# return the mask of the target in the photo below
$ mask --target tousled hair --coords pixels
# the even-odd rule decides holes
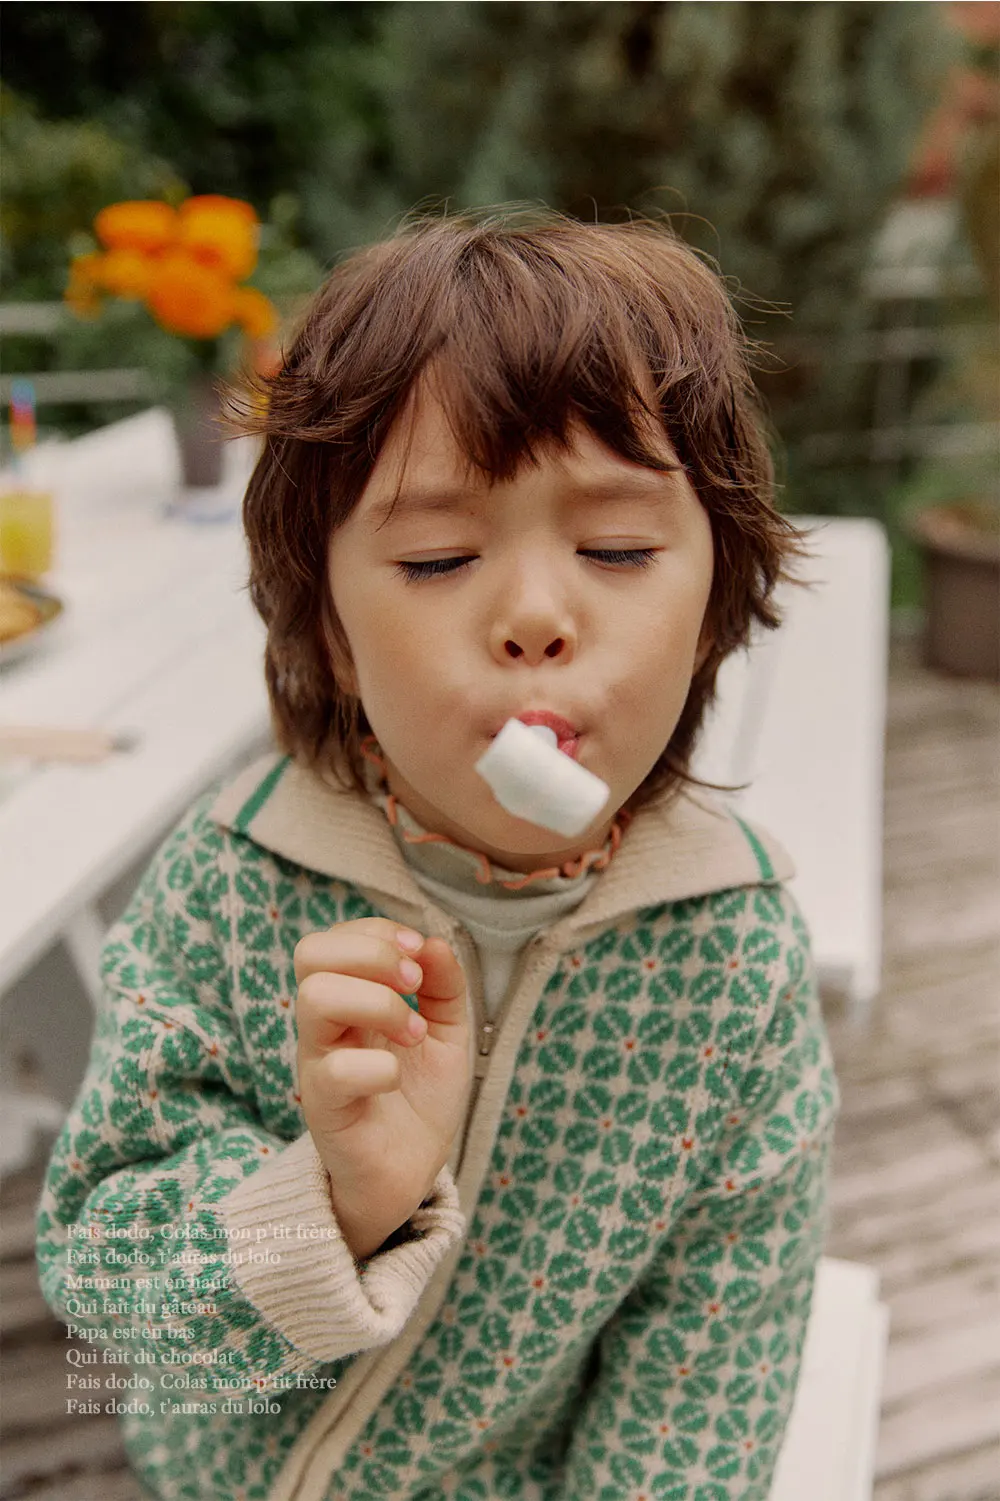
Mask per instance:
[[[491,482],[509,479],[547,445],[567,446],[580,422],[622,458],[660,471],[671,468],[656,447],[650,419],[666,434],[711,522],[715,563],[705,623],[712,639],[669,742],[631,801],[632,807],[695,779],[689,764],[722,660],[749,641],[753,624],[772,629],[781,623],[772,594],[778,581],[793,578],[790,560],[807,556],[803,535],[775,509],[773,471],[765,424],[750,374],[751,349],[719,275],[664,224],[645,220],[616,224],[583,224],[553,211],[507,211],[408,218],[391,238],[352,254],[335,269],[314,299],[276,374],[230,396],[230,409],[242,430],[263,436],[263,448],[246,492],[243,515],[249,545],[251,598],[267,628],[265,671],[276,737],[281,748],[307,766],[335,772],[350,785],[365,786],[362,740],[370,731],[361,703],[338,684],[331,662],[349,651],[327,583],[327,544],[358,502],[388,435],[421,380],[431,374],[460,447]]]

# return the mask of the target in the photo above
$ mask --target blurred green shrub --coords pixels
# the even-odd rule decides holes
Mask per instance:
[[[787,446],[788,503],[799,509],[878,511],[878,484],[863,472],[816,471],[797,450],[805,433],[862,430],[869,423],[874,372],[863,364],[837,360],[837,344],[864,328],[871,314],[861,290],[873,240],[896,191],[949,50],[935,6],[905,3],[489,4],[455,2],[430,6],[406,3],[383,7],[376,85],[389,126],[401,199],[407,203],[432,189],[461,204],[533,195],[582,217],[620,218],[630,210],[668,210],[686,239],[717,258],[727,275],[747,290],[740,309],[752,334],[776,353],[758,377]]]
[[[62,295],[71,244],[104,204],[125,197],[184,197],[184,186],[173,167],[143,147],[119,140],[96,120],[55,120],[42,117],[35,106],[6,87],[0,87],[0,149],[3,159],[3,192],[0,198],[0,272],[5,300],[55,299]]]
[[[0,148],[4,163],[4,189],[0,205],[0,278],[5,302],[60,301],[64,291],[71,257],[98,249],[90,227],[96,213],[110,201],[150,197],[179,202],[188,195],[188,187],[172,166],[137,142],[119,139],[96,120],[54,120],[41,117],[34,106],[7,88],[0,88]],[[137,367],[150,372],[158,396],[167,396],[186,380],[189,361],[184,342],[164,335],[138,305],[110,304],[98,321],[77,320],[68,314],[57,335],[25,333],[3,337],[3,367],[5,374]],[[253,281],[289,316],[319,283],[323,270],[314,256],[297,242],[298,203],[293,194],[276,194],[268,220],[261,228],[260,259]],[[44,408],[42,428],[73,434],[128,414],[146,402],[100,401]]]
[[[34,4],[8,7],[5,68],[10,81],[50,115],[88,115],[128,149],[166,159],[192,192],[219,191],[250,199],[265,219],[272,201],[285,195],[292,208],[289,239],[324,265],[342,250],[387,233],[403,210],[436,201],[458,207],[534,198],[585,218],[668,211],[688,240],[717,257],[728,276],[747,290],[741,309],[752,334],[777,354],[759,379],[787,448],[788,504],[802,510],[878,511],[878,486],[864,473],[817,471],[802,455],[804,433],[866,427],[871,405],[871,369],[836,359],[836,345],[867,321],[862,284],[872,245],[950,53],[937,5],[903,3],[749,3],[612,3],[490,3],[224,4],[195,2],[183,5]]]

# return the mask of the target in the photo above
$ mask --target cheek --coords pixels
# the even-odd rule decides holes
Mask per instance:
[[[384,598],[375,606],[372,594],[363,599],[349,601],[344,622],[344,634],[348,645],[354,690],[371,716],[390,706],[398,712],[411,703],[420,684],[421,665],[426,663],[425,637]]]

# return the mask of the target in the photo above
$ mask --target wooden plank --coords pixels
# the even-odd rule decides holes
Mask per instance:
[[[3,1447],[3,1494],[33,1495],[41,1482],[57,1478],[62,1485],[78,1474],[88,1474],[95,1495],[98,1491],[97,1476],[120,1471],[127,1463],[117,1417],[84,1416],[59,1428],[47,1429],[43,1433],[30,1432],[25,1436],[5,1436]]]
[[[85,1349],[81,1344],[64,1337],[55,1341],[5,1349],[3,1363],[4,1398],[3,1403],[3,1422],[5,1439],[16,1433],[25,1431],[38,1432],[65,1423],[67,1419],[67,1398],[73,1396],[67,1381],[75,1371],[66,1358],[71,1351]],[[81,1366],[80,1371],[102,1375],[104,1368],[98,1366]],[[95,1395],[103,1397],[103,1388]]]
[[[975,1051],[954,1059],[942,1060],[931,1060],[926,1073],[927,1086],[939,1097],[960,1099],[969,1093],[987,1090],[996,1094],[997,1081],[1000,1077],[1000,1048],[984,1052]]]
[[[948,1112],[918,1098],[907,1108],[897,1108],[890,1117],[882,1118],[878,1132],[871,1131],[871,1115],[863,1117],[860,1125],[847,1120],[839,1122],[835,1143],[835,1150],[839,1181],[834,1188],[834,1194],[838,1196],[864,1190],[864,1175],[883,1167],[895,1168],[902,1163],[907,1173],[917,1172],[919,1163],[925,1164],[925,1171],[930,1171],[935,1154],[956,1147],[974,1164],[976,1148],[971,1146]],[[904,1176],[898,1186],[905,1189],[907,1180]],[[834,1202],[839,1204],[850,1201],[835,1197]]]
[[[72,1478],[60,1477],[54,1483],[40,1485],[20,1494],[30,1495],[31,1501],[97,1501],[98,1496],[103,1501],[148,1501],[149,1494],[130,1471],[123,1469],[112,1472],[96,1472]]]
[[[35,1161],[19,1170],[5,1175],[0,1182],[0,1212],[4,1217],[11,1211],[18,1208],[29,1206],[33,1213],[41,1192],[43,1163]]]
[[[4,1262],[33,1255],[36,1236],[35,1231],[36,1215],[34,1199],[26,1203],[8,1206],[4,1203],[0,1223],[0,1261]]]
[[[880,1477],[911,1469],[952,1454],[956,1455],[995,1443],[997,1432],[997,1414],[1000,1410],[1000,1373],[999,1369],[986,1376],[974,1376],[960,1382],[947,1383],[926,1391],[920,1398],[894,1409],[883,1409],[876,1459],[876,1473]]]
[[[981,1153],[976,1145],[954,1133],[955,1138],[910,1156],[898,1149],[876,1166],[833,1182],[830,1199],[834,1214],[843,1218],[848,1211],[854,1211],[870,1204],[883,1205],[891,1200],[894,1214],[926,1211],[928,1193],[934,1190],[949,1189],[955,1184],[976,1180],[986,1189],[989,1176],[982,1172]]]
[[[991,1442],[960,1454],[949,1454],[942,1459],[933,1459],[895,1475],[876,1482],[872,1501],[997,1501],[998,1493],[997,1475],[1000,1471],[1000,1452],[996,1443]]]
[[[987,1324],[995,1318],[1000,1301],[1000,1278],[997,1267],[984,1262],[960,1267],[951,1266],[937,1276],[927,1276],[908,1288],[896,1288],[891,1299],[893,1346],[900,1344],[910,1335],[918,1331],[924,1332],[939,1326],[947,1328],[972,1314]]]
[[[943,1322],[935,1309],[934,1319],[937,1327],[926,1327],[903,1337],[897,1331],[886,1362],[883,1399],[887,1409],[904,1404],[952,1383],[981,1379],[986,1383],[1000,1371],[1000,1330],[994,1304],[993,1310],[983,1309],[974,1312],[956,1313],[956,1322],[950,1325]]]
[[[57,1327],[57,1321],[45,1302],[39,1285],[37,1269],[34,1260],[5,1263],[0,1274],[0,1330],[5,1341],[13,1335],[23,1336],[29,1329],[44,1335],[45,1331]]]
[[[895,1290],[890,1280],[912,1279],[916,1269],[942,1271],[949,1266],[970,1265],[994,1255],[1000,1240],[1000,1209],[996,1205],[996,1172],[984,1166],[976,1180],[947,1187],[939,1183],[928,1192],[921,1190],[907,1202],[876,1196],[866,1201],[855,1199],[847,1215],[834,1215],[828,1253],[853,1261],[870,1262],[880,1270],[887,1297]]]

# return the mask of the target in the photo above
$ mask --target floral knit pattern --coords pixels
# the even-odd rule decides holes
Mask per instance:
[[[330,1481],[325,1501],[766,1501],[794,1390],[826,1215],[825,1196],[836,1091],[803,921],[784,887],[763,883],[637,911],[560,956],[523,1037],[486,1176],[450,1286],[433,1322]],[[235,1281],[218,1206],[230,1192],[306,1130],[296,1087],[293,948],[306,933],[375,912],[352,886],[306,870],[211,822],[203,797],[164,844],[105,946],[105,997],[86,1078],[54,1151],[37,1220],[42,1291],[57,1314],[100,1346],[150,1357],[132,1368],[150,1376],[149,1412],[122,1418],[129,1457],[151,1495],[166,1501],[266,1501],[295,1439],[331,1391],[295,1383],[298,1376],[334,1382],[351,1360],[317,1364],[268,1323]],[[210,1384],[189,1391],[161,1387],[163,1373],[184,1371]],[[115,1289],[97,1296],[80,1290],[80,1273]]]

